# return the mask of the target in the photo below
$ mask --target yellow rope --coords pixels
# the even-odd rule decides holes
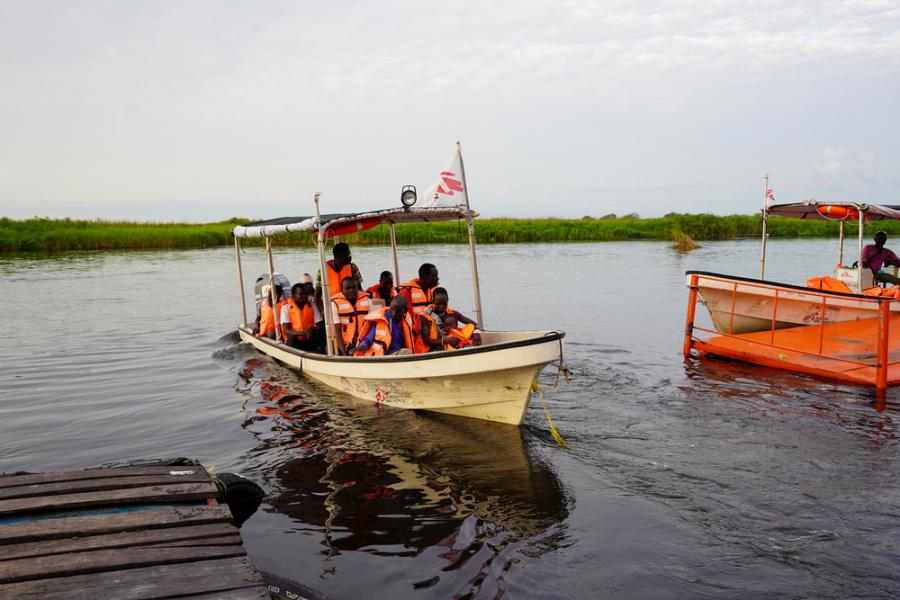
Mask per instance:
[[[559,434],[554,425],[545,402],[543,393],[536,379],[534,379],[531,385],[531,391],[535,392],[539,395],[543,409],[548,421],[553,439],[557,442],[558,445],[568,449],[568,445],[564,438]]]

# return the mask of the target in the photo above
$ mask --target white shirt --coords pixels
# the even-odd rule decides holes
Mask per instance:
[[[337,305],[334,301],[331,301],[332,323],[335,324],[340,324],[341,321]]]
[[[309,296],[308,303],[312,306],[314,314],[314,320],[316,324],[324,320],[314,300],[314,296]],[[279,321],[281,323],[290,323],[290,319],[289,304],[286,302],[281,309]]]

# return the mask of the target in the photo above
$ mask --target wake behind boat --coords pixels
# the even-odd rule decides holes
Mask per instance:
[[[316,216],[288,217],[245,224],[233,229],[243,314],[239,331],[241,339],[273,358],[330,387],[358,398],[397,408],[419,409],[516,425],[523,421],[537,376],[548,363],[561,361],[563,332],[552,330],[522,331],[493,331],[484,329],[477,266],[473,220],[478,215],[469,208],[461,156],[459,147],[438,184],[424,195],[426,206],[416,207],[415,189],[407,186],[401,195],[402,207],[356,213],[319,215],[319,194],[315,195]],[[332,337],[331,291],[326,273],[325,247],[327,239],[381,225],[389,226],[394,267],[393,280],[400,282],[395,227],[398,223],[429,223],[465,219],[468,229],[477,326],[481,328],[480,344],[457,349],[376,356],[350,356],[337,354],[341,344]],[[248,316],[241,261],[241,238],[265,238],[268,263],[269,301],[275,307],[281,299],[275,297],[276,275],[272,252],[272,237],[306,231],[315,235],[323,292],[327,340],[325,354],[297,349],[286,344],[277,320],[274,339],[256,335]]]

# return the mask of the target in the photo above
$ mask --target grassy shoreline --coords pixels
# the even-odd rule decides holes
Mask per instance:
[[[75,250],[178,249],[210,248],[233,244],[230,234],[231,227],[250,221],[237,218],[214,223],[195,224],[34,218],[22,220],[0,218],[0,252],[58,252]],[[658,218],[639,217],[562,219],[551,218],[531,219],[480,219],[476,221],[476,237],[480,244],[643,240],[671,241],[684,234],[698,241],[731,239],[741,237],[760,237],[762,219],[757,215],[673,214]],[[446,244],[467,242],[465,223],[446,222],[429,224],[403,224],[396,227],[398,244]],[[768,221],[771,238],[837,237],[838,223],[826,221],[810,221],[773,217]],[[380,226],[342,238],[354,245],[386,245],[390,243],[388,227]],[[292,234],[275,238],[275,244],[281,246],[313,246],[312,234]],[[891,235],[900,235],[900,222],[883,222],[876,225]],[[262,245],[262,240],[244,240],[244,246]],[[856,227],[848,223],[847,236],[855,235]]]

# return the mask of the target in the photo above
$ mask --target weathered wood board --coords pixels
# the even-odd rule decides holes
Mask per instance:
[[[261,576],[247,558],[238,529],[232,525],[229,508],[215,502],[219,492],[203,466],[145,466],[52,473],[0,476],[0,598],[70,599],[107,598],[136,599],[189,598],[259,599],[270,598]]]

